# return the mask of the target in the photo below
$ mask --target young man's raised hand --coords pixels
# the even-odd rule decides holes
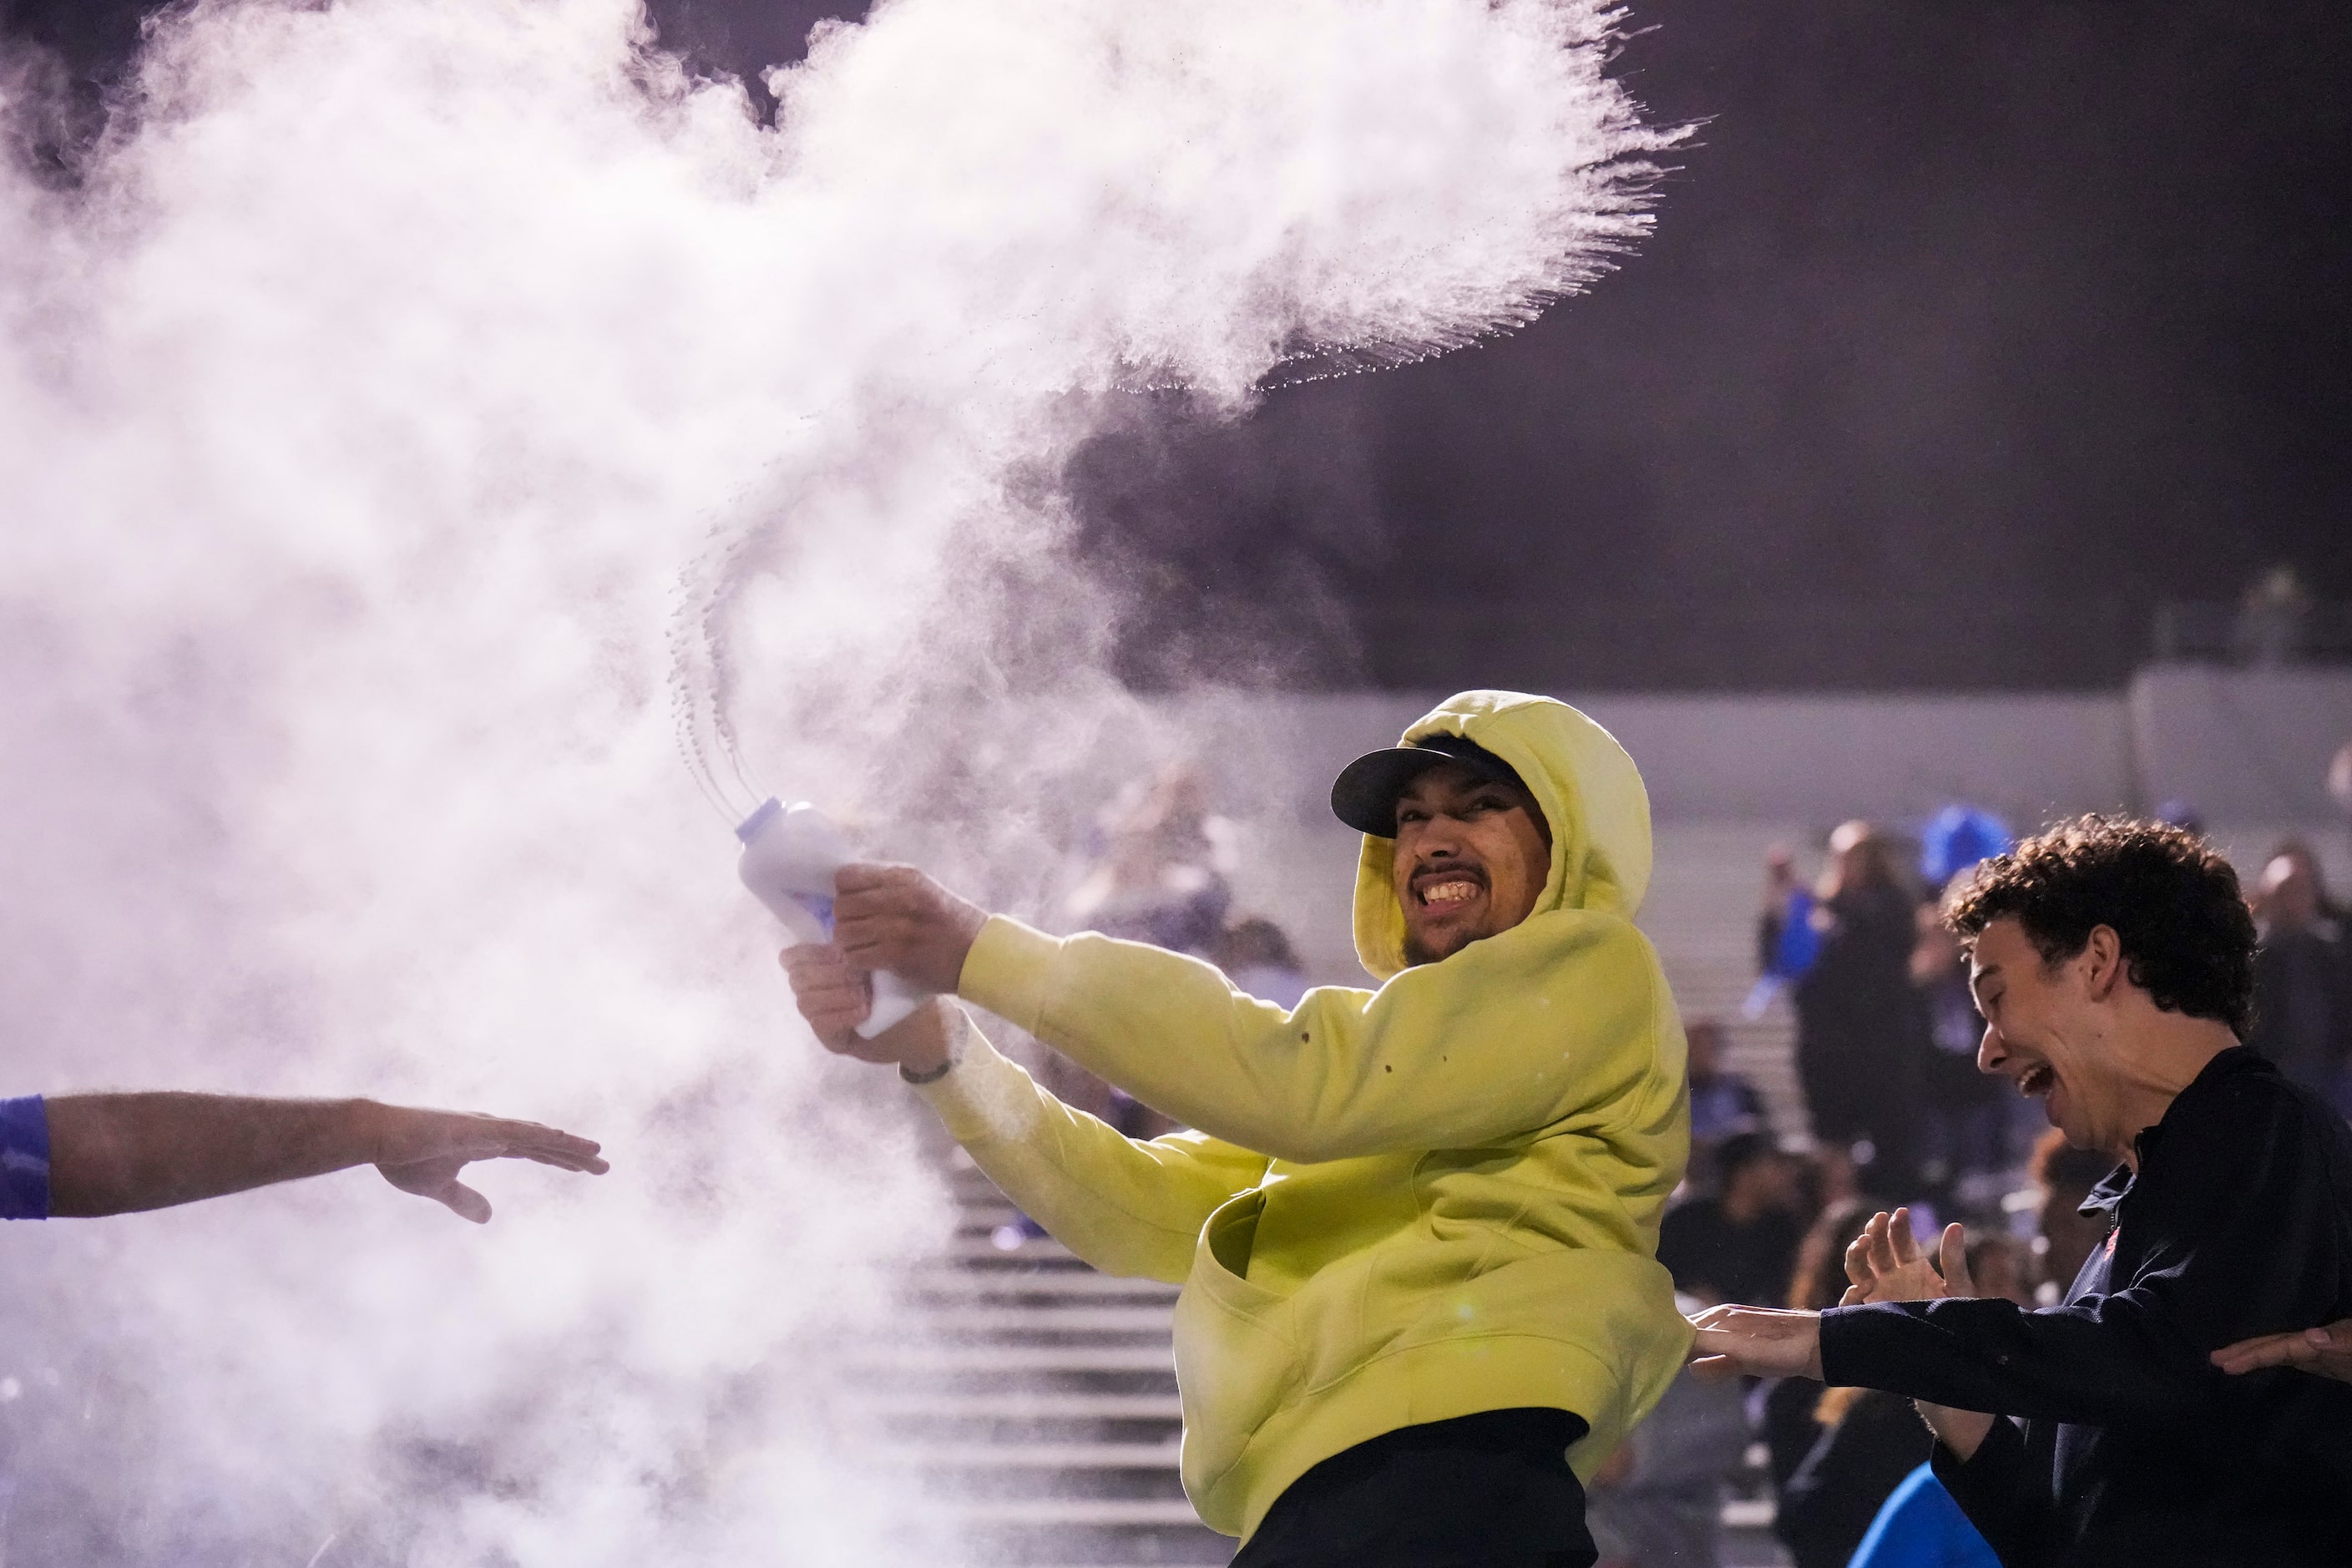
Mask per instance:
[[[841,868],[835,879],[834,944],[851,967],[866,971],[887,970],[927,990],[950,995],[956,992],[967,954],[989,917],[987,911],[952,893],[915,867],[898,865],[856,864]]]
[[[1844,1263],[1851,1285],[1839,1304],[1852,1306],[1890,1301],[1926,1300],[1974,1296],[1975,1289],[1967,1261],[1965,1227],[1957,1223],[1946,1226],[1939,1239],[1937,1268],[1919,1246],[1912,1229],[1907,1207],[1874,1215],[1848,1249]],[[1972,1455],[1990,1428],[1991,1415],[1916,1401],[1914,1405],[1942,1443],[1965,1458]]]
[[[1932,1262],[1921,1249],[1912,1231],[1908,1208],[1875,1214],[1847,1250],[1843,1263],[1851,1285],[1839,1304],[1848,1306],[1885,1301],[1924,1300],[1975,1295],[1966,1259],[1965,1228],[1957,1222],[1947,1226],[1940,1237],[1937,1258]]]
[[[936,999],[918,1008],[897,1024],[870,1039],[856,1033],[873,1009],[870,972],[852,965],[836,944],[809,944],[783,949],[779,956],[789,978],[799,1011],[825,1050],[871,1063],[898,1066],[917,1078],[934,1071],[950,1058],[951,1021],[949,1005]]]

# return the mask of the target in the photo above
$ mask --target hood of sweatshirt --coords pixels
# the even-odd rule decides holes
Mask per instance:
[[[1642,903],[1652,868],[1652,838],[1647,792],[1633,759],[1604,728],[1576,709],[1551,698],[1507,691],[1475,690],[1454,696],[1405,729],[1400,743],[1410,744],[1438,733],[1462,736],[1511,764],[1535,798],[1551,832],[1551,858],[1547,884],[1528,919],[1566,909],[1612,912],[1631,921]],[[1366,835],[1362,842],[1354,900],[1354,940],[1360,961],[1377,980],[1385,982],[1405,969],[1403,914],[1392,884],[1395,841]]]

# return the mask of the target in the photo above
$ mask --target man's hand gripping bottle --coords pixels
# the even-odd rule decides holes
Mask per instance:
[[[834,928],[835,873],[857,858],[835,822],[805,802],[786,806],[772,796],[734,830],[744,847],[738,867],[741,881],[785,926],[796,946],[830,941]],[[856,1032],[870,1039],[908,1016],[932,995],[886,972],[872,973],[873,1008]]]

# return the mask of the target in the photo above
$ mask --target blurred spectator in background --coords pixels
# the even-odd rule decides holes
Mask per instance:
[[[1685,1032],[1691,1121],[1691,1152],[1685,1180],[1693,1191],[1716,1191],[1718,1185],[1717,1152],[1726,1139],[1740,1133],[1769,1131],[1769,1118],[1758,1089],[1744,1077],[1722,1066],[1727,1043],[1726,1030],[1717,1019],[1700,1017],[1686,1022]]]
[[[1906,1399],[1873,1390],[1827,1388],[1812,1379],[1790,1376],[1761,1385],[1761,1426],[1777,1500],[1773,1531],[1787,1548],[1796,1568],[1845,1568],[1882,1505],[1909,1473],[1927,1459],[1932,1439]],[[1849,1204],[1822,1214],[1804,1237],[1785,1300],[1793,1310],[1816,1310],[1837,1303],[1847,1288],[1844,1254],[1871,1217],[1871,1205]]]
[[[1751,1019],[1760,1017],[1773,997],[1795,984],[1810,969],[1820,954],[1820,934],[1813,918],[1816,904],[1812,889],[1797,881],[1791,855],[1785,846],[1775,844],[1767,853],[1767,877],[1759,921],[1758,964],[1759,979],[1742,1011]]]
[[[1913,898],[1898,879],[1890,845],[1870,824],[1851,820],[1832,833],[1824,873],[1810,894],[1797,886],[1786,851],[1777,849],[1768,860],[1768,885],[1759,936],[1760,966],[1769,973],[1789,967],[1790,941],[1801,922],[1814,940],[1814,952],[1790,985],[1797,1018],[1796,1065],[1815,1139],[1849,1150],[1864,1188],[1885,1194],[1908,1194],[1915,1180],[1926,1049],[1908,969],[1916,934]]]
[[[1208,955],[1240,992],[1276,1003],[1286,1010],[1296,1008],[1310,984],[1287,935],[1273,921],[1255,916],[1241,918],[1220,932]]]
[[[1995,1232],[1969,1239],[1966,1254],[1970,1277],[1978,1297],[2005,1299],[2025,1308],[2034,1307],[2038,1272],[2033,1249],[2018,1238]]]
[[[1917,1028],[1927,1043],[1923,1068],[1924,1128],[1921,1177],[1931,1188],[1949,1190],[1962,1205],[1979,1205],[1998,1194],[1981,1190],[2010,1168],[2009,1132],[2015,1097],[2005,1079],[1979,1071],[1976,1058],[1984,1026],[1974,1001],[1961,945],[1945,925],[1936,906],[1923,903],[1916,911],[1916,939],[1909,966],[1921,1016]]]
[[[1100,817],[1104,844],[1102,858],[1068,899],[1069,922],[1081,929],[1207,957],[1223,929],[1232,893],[1223,872],[1230,826],[1210,814],[1207,783],[1193,767],[1181,763],[1124,790]]]
[[[1923,826],[1920,836],[1920,873],[1925,888],[1942,890],[1983,860],[2010,850],[2016,839],[2005,821],[1996,815],[1978,807],[1956,804],[1943,807]]]
[[[1741,1132],[1767,1131],[1768,1120],[1761,1096],[1746,1078],[1722,1066],[1727,1038],[1722,1023],[1711,1017],[1697,1017],[1685,1024],[1693,1144],[1705,1144],[1711,1150],[1727,1137]]]
[[[2256,916],[2259,942],[2254,963],[2254,1018],[2245,1042],[2266,1056],[2289,1078],[2320,1092],[2343,1114],[2352,1115],[2352,956],[2340,924],[2331,917],[2317,863],[2306,846],[2291,842],[2280,847],[2266,864],[2249,901]]]
[[[2115,1162],[2103,1152],[2072,1147],[2058,1128],[2049,1128],[2032,1152],[2028,1173],[2039,1194],[2035,1302],[2052,1307],[2063,1300],[2084,1265],[2105,1240],[2110,1216],[2105,1208],[2083,1212],[2094,1191],[2115,1168]]]
[[[1727,1479],[1739,1465],[1749,1439],[1744,1396],[1738,1384],[1702,1383],[1685,1370],[1594,1477],[1588,1492],[1588,1521],[1600,1553],[1595,1568],[1717,1568]],[[1687,1314],[1703,1304],[1683,1296],[1677,1305]]]
[[[1983,1027],[1969,983],[1959,942],[1947,930],[1934,903],[1916,910],[1916,935],[1909,967],[1922,1016],[1917,1033],[1927,1047],[1923,1056],[1923,1124],[1921,1177],[1929,1191],[1944,1193],[1960,1207],[1980,1207],[1996,1198],[2000,1177],[2011,1166],[2011,1126],[2020,1106],[2002,1080],[1977,1070],[1976,1056]],[[1939,894],[1973,872],[1979,864],[2012,847],[2014,836],[2001,817],[1980,808],[1956,804],[1940,809],[1921,829],[1920,871],[1924,886]]]
[[[2305,655],[2309,640],[2309,625],[2315,606],[2313,594],[2292,565],[2280,564],[2262,574],[2242,595],[2232,639],[2240,659],[2257,667],[2277,667],[2295,662]]]
[[[1667,1212],[1661,1224],[1657,1257],[1673,1277],[1676,1289],[1707,1304],[1775,1300],[1785,1288],[1805,1226],[1795,1160],[1780,1150],[1768,1132],[1748,1131],[1726,1139],[1715,1151],[1715,1188],[1686,1198]]]
[[[2295,837],[2290,837],[2280,841],[2272,850],[2264,864],[2284,858],[2293,862],[2294,868],[2309,879],[2320,917],[2333,923],[2341,931],[2352,917],[2352,911],[2328,890],[2324,868],[2315,852],[2307,841]],[[2259,894],[2260,878],[2255,881]]]
[[[1801,1196],[1800,1210],[1808,1226],[1824,1212],[1860,1201],[1864,1195],[1848,1152],[1844,1148],[1818,1146],[1798,1163],[1797,1182]]]
[[[2332,760],[2327,778],[2327,789],[2337,805],[2348,814],[2352,814],[2352,741],[2347,741],[2337,752]]]

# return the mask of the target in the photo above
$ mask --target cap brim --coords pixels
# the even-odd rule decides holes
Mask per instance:
[[[1396,803],[1412,782],[1433,766],[1452,763],[1483,777],[1517,780],[1507,766],[1480,752],[1465,755],[1431,746],[1409,745],[1366,752],[1342,769],[1331,788],[1330,804],[1335,816],[1346,826],[1369,836],[1386,838],[1396,836]]]

